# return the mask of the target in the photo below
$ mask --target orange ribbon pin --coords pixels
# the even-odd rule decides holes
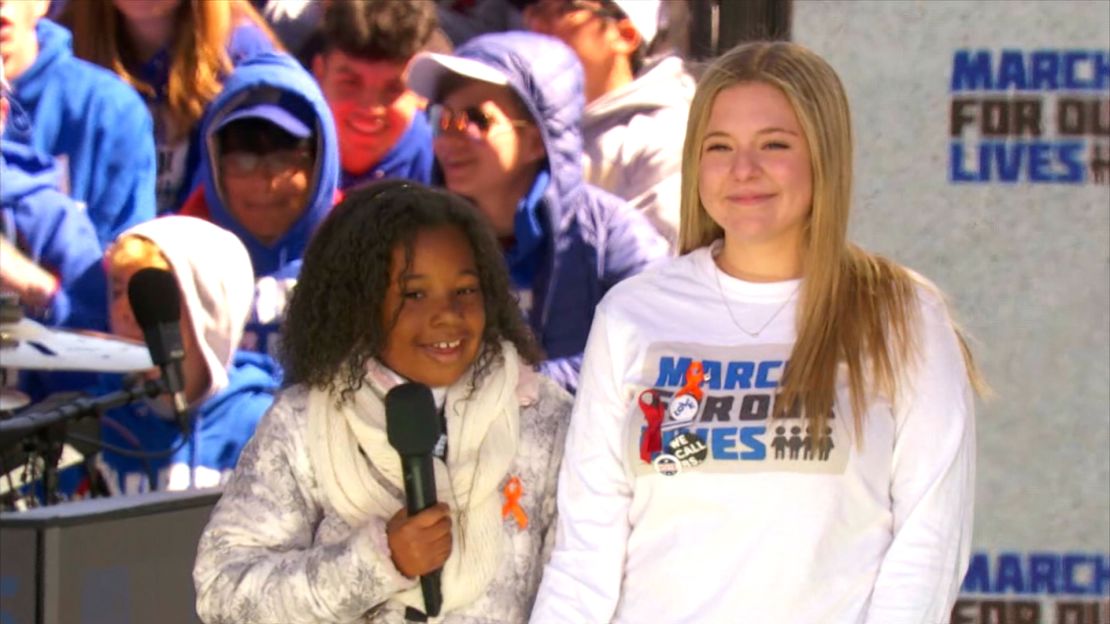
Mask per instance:
[[[502,518],[504,519],[511,514],[514,518],[520,529],[526,529],[528,524],[528,518],[523,508],[520,506],[519,501],[523,493],[523,488],[520,479],[514,475],[509,480],[504,487],[503,492],[506,501],[502,508]]]
[[[703,365],[701,361],[694,361],[689,366],[685,374],[685,385],[675,394],[675,398],[684,395],[690,395],[698,401],[702,399],[703,393],[700,387],[706,377]]]

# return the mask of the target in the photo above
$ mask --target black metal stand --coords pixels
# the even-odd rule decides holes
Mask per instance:
[[[39,454],[43,462],[43,479],[44,499],[47,505],[53,505],[61,502],[58,490],[59,483],[58,472],[58,465],[60,461],[63,449],[65,436],[65,423],[61,423],[42,429],[36,436],[39,441]]]
[[[25,411],[0,422],[0,453],[8,452],[12,446],[21,445],[27,461],[34,462],[36,456],[42,460],[42,475],[43,499],[46,505],[54,505],[61,501],[58,491],[59,482],[58,465],[63,452],[68,423],[90,415],[98,417],[105,411],[143,399],[156,397],[164,392],[164,385],[159,381],[149,380],[134,387],[120,390],[98,397],[79,397],[65,402],[55,408]]]
[[[25,411],[5,421],[0,421],[0,451],[19,442],[30,433],[60,423],[90,415],[99,415],[104,411],[132,403],[144,398],[153,398],[165,392],[165,386],[159,381],[149,380],[131,388],[115,391],[99,397],[79,397],[54,409],[39,411]]]

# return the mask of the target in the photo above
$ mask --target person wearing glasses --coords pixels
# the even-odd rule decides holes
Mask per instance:
[[[408,61],[429,44],[437,28],[435,4],[420,0],[333,0],[326,6],[321,31],[322,52],[313,59],[312,68],[336,120],[342,169],[340,186],[345,189],[370,181],[386,178],[400,178],[430,183],[433,161],[431,133],[419,97],[407,88],[402,75]]]
[[[339,169],[337,138],[330,109],[314,79],[293,58],[285,54],[262,54],[237,67],[201,122],[201,182],[179,214],[206,219],[236,234],[246,247],[257,282],[253,315],[244,335],[243,347],[270,354],[276,353],[276,337],[283,315],[285,300],[295,281],[309,238],[337,200]]]
[[[584,67],[586,104],[582,124],[585,174],[588,181],[623,198],[645,214],[655,227],[675,245],[678,233],[681,175],[681,154],[689,106],[696,86],[681,57],[667,47],[669,13],[675,5],[657,0],[525,0],[523,16],[527,29],[556,37],[574,49]]]
[[[433,103],[427,108],[435,137],[436,178],[450,190],[469,198],[487,217],[501,241],[514,290],[547,358],[540,369],[572,392],[576,389],[582,354],[596,304],[612,286],[668,253],[667,243],[643,216],[618,198],[587,184],[582,176],[580,118],[584,101],[582,67],[570,48],[553,38],[526,32],[493,33],[472,39],[451,55],[423,53],[412,59],[407,72],[409,87]]]

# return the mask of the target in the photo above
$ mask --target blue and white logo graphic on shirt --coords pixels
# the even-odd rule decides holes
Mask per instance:
[[[797,414],[772,419],[779,387],[792,345],[747,345],[730,347],[672,343],[656,343],[648,347],[639,382],[631,388],[625,439],[626,459],[635,476],[658,474],[650,463],[642,460],[641,451],[645,435],[650,435],[648,421],[639,400],[642,390],[653,389],[662,401],[665,414],[660,429],[659,447],[666,449],[675,438],[690,432],[705,442],[708,452],[705,460],[683,468],[683,472],[741,473],[754,472],[787,472],[821,474],[842,474],[846,469],[851,443],[849,436],[850,423],[834,409],[826,424],[826,436],[813,431],[809,421]],[[695,412],[691,414],[688,407],[681,415],[670,409],[672,399],[689,385],[687,373],[699,361],[703,375]]]

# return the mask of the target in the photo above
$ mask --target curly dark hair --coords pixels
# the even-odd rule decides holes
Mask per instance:
[[[336,49],[350,56],[367,60],[406,61],[427,46],[438,26],[435,3],[424,0],[333,0],[326,9],[321,32],[324,53]]]
[[[406,269],[411,265],[414,239],[420,230],[446,226],[457,227],[469,241],[475,260],[486,316],[481,349],[472,369],[471,388],[475,388],[493,364],[501,361],[501,340],[510,341],[527,364],[539,363],[543,357],[510,290],[507,269],[494,233],[479,211],[461,196],[408,181],[391,180],[370,184],[350,191],[318,228],[306,251],[298,282],[291,295],[282,330],[281,358],[285,369],[285,385],[302,384],[336,393],[343,402],[363,385],[366,361],[381,355],[390,328],[400,312],[399,307],[389,319],[383,318],[383,303],[390,284],[392,252],[397,245],[405,245]]]

